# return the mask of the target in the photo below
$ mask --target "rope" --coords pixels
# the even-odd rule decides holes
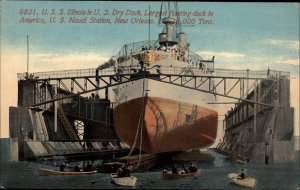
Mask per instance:
[[[138,170],[139,166],[139,165],[141,157],[142,142],[142,132],[143,126],[144,122],[143,124],[144,118],[144,113],[142,116],[143,119],[142,120],[141,131],[140,136],[140,140],[139,153],[137,167],[136,167]],[[144,78],[143,81],[143,89],[142,94],[143,96],[141,109],[141,113],[143,112],[144,98],[145,98],[144,93]]]
[[[132,146],[130,151],[127,156],[131,156],[136,143],[137,136],[140,124],[140,120],[139,119],[138,126],[135,136],[134,142]]]
[[[142,104],[140,113],[139,118],[138,125],[135,136],[134,142],[132,146],[130,151],[127,156],[131,156],[135,146],[138,134],[138,133],[140,126],[143,109],[144,99],[144,78],[143,80],[142,99]],[[141,131],[142,133],[142,130]],[[142,137],[142,134],[141,135]]]
[[[143,141],[142,135],[143,133],[142,132],[143,128],[144,114],[141,116],[143,117],[142,121],[141,130],[140,135],[141,133],[140,138],[139,154],[137,167],[138,169],[139,165],[141,157],[142,143],[142,139]],[[144,80],[143,78],[143,88],[144,89]],[[144,100],[143,101],[142,107],[143,109],[144,101]],[[144,95],[143,95],[143,100],[144,99]],[[144,94],[144,91],[145,90],[143,90],[143,93]],[[146,95],[147,97],[147,94]]]
[[[157,24],[161,24],[161,17],[163,6],[163,1],[162,1],[160,9],[159,19],[159,23]],[[150,13],[149,12],[149,14],[150,14]]]

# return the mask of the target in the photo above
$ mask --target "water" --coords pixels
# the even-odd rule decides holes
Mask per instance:
[[[161,176],[161,169],[157,169],[143,173],[134,173],[133,175],[138,178],[137,185],[132,189],[243,189],[229,181],[228,180],[227,174],[231,172],[239,172],[241,168],[247,169],[248,176],[249,175],[257,180],[257,184],[256,189],[286,189],[297,190],[300,186],[299,162],[275,165],[233,165],[223,162],[223,155],[216,154],[217,157],[213,164],[197,163],[198,167],[202,170],[200,176],[188,178],[184,178],[172,180],[164,180]],[[116,185],[111,183],[110,174],[99,173],[90,175],[72,176],[40,176],[37,169],[39,163],[23,161],[1,164],[1,188],[49,189],[124,189],[125,187]]]

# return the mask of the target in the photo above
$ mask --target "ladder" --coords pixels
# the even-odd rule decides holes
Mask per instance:
[[[66,131],[69,136],[71,140],[80,140],[80,139],[78,135],[75,131],[75,130],[72,126],[64,112],[62,107],[63,106],[59,105],[57,110],[58,112],[58,116],[60,120],[62,123],[62,124],[66,130]]]
[[[69,121],[61,105],[62,104],[58,104],[58,106],[57,110],[58,116],[67,133],[71,140],[80,140],[79,136],[78,135],[72,125]],[[49,85],[48,88],[50,93],[52,97],[53,98],[57,98],[58,96],[55,92],[55,91],[52,85]]]
[[[48,153],[52,155],[53,153],[53,152],[48,141],[42,141],[43,146],[44,146]]]

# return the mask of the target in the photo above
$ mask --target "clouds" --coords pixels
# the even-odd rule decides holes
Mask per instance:
[[[242,60],[246,60],[245,59],[247,55],[242,53],[230,51],[226,52],[222,51],[221,52],[215,51],[200,51],[196,53],[198,54],[205,59],[211,59],[213,55],[214,57],[215,55],[215,64],[218,65],[222,66],[234,63],[238,63]],[[237,67],[235,67],[231,69],[235,69]]]
[[[287,40],[271,39],[267,39],[263,42],[266,44],[275,45],[273,46],[278,46],[286,48],[297,51],[299,51],[299,41],[295,40]]]
[[[82,51],[84,52],[77,52],[66,54],[36,54],[32,55],[32,64],[35,65],[39,66],[39,70],[45,71],[54,70],[63,70],[80,69],[91,68],[95,68],[102,64],[103,62],[107,61],[110,57],[109,55],[105,55],[97,53],[93,51],[87,51],[89,52]]]
[[[285,71],[289,71],[293,73],[299,73],[299,68],[297,68],[299,65],[299,40],[292,40],[272,39],[268,38],[266,39],[258,39],[247,45],[246,43],[247,49],[242,49],[239,51],[234,51],[233,48],[227,47],[226,49],[222,49],[222,51],[214,51],[208,50],[198,51],[197,53],[201,56],[206,59],[211,59],[212,56],[215,56],[215,62],[216,66],[224,67],[234,69],[243,69],[260,70],[265,69],[268,67],[278,70],[282,69]]]
[[[278,64],[282,64],[295,65],[299,66],[299,40],[290,40],[272,39],[267,39],[262,42],[265,44],[273,46],[273,48],[279,48],[283,50],[288,52],[288,54],[282,53],[279,55],[275,56],[276,60],[274,60],[274,63]]]
[[[197,53],[205,57],[208,56],[215,56],[225,58],[232,58],[230,59],[234,58],[232,59],[237,58],[242,58],[246,57],[246,55],[242,53],[236,52],[223,52],[207,51],[201,51]]]
[[[282,64],[296,65],[299,66],[299,59],[288,59],[284,60],[281,60],[275,61],[275,63]]]

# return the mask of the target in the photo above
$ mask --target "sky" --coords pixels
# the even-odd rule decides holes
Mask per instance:
[[[1,137],[8,137],[8,106],[17,106],[17,73],[26,73],[27,61],[27,34],[29,38],[29,72],[37,72],[59,70],[94,68],[100,65],[118,52],[124,44],[137,41],[148,40],[148,24],[131,23],[139,19],[149,19],[144,13],[149,10],[149,4],[151,11],[160,11],[161,2],[126,2],[65,1],[61,2],[55,1],[1,1],[1,69],[1,116]],[[265,70],[269,69],[290,72],[291,76],[291,106],[295,107],[295,135],[299,135],[299,8],[299,3],[258,3],[254,2],[248,3],[204,2],[178,2],[179,9],[183,14],[190,13],[181,17],[181,22],[196,22],[192,24],[184,24],[181,29],[186,33],[191,50],[208,59],[215,55],[215,66],[219,68],[236,69]],[[149,17],[154,21],[150,26],[150,39],[156,40],[163,27],[158,24],[158,15]],[[89,23],[91,17],[110,19],[111,23]],[[93,11],[92,15],[71,15],[72,10],[76,10],[78,14],[89,10]],[[23,23],[24,19],[35,19],[39,21],[44,19],[44,23]],[[83,23],[70,23],[70,17],[81,19]],[[115,23],[116,18],[128,19],[127,23]],[[56,23],[50,23],[50,17],[55,17]],[[60,23],[62,17],[64,17],[64,23]],[[54,8],[55,14],[51,15]],[[97,11],[101,14],[94,15]],[[134,13],[138,15],[130,15]]]

